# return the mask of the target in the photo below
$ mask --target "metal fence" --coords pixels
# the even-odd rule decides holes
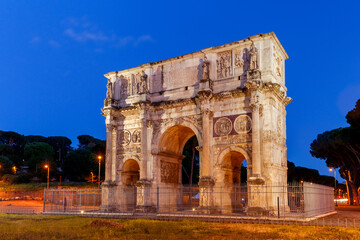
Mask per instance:
[[[209,188],[202,188],[198,186],[160,186],[150,187],[145,195],[134,186],[118,186],[106,196],[107,200],[113,204],[101,205],[102,193],[101,189],[61,190],[54,189],[45,190],[44,195],[44,212],[94,212],[99,211],[125,213],[133,213],[139,211],[144,211],[143,204],[147,207],[146,211],[156,213],[197,214],[209,214],[239,216],[262,216],[284,218],[307,218],[323,214],[334,211],[334,197],[332,188],[320,185],[308,183],[300,183],[298,184],[269,186],[263,185],[216,186]],[[204,202],[209,204],[204,208]]]
[[[44,199],[43,212],[80,212],[98,211],[101,203],[101,189],[79,189],[73,190],[75,189],[70,190],[62,189],[64,190],[54,189],[44,189]]]

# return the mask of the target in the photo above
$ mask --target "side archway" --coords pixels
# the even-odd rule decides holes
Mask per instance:
[[[139,179],[140,177],[140,169],[139,165],[137,161],[133,159],[129,159],[125,161],[122,168],[123,172],[123,177],[122,181],[123,185],[128,186],[134,186]]]

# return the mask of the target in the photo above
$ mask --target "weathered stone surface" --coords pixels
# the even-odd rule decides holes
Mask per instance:
[[[129,184],[129,176],[136,176],[147,184],[138,184],[137,205],[151,206],[168,204],[175,207],[179,197],[177,187],[181,185],[181,165],[183,146],[195,134],[199,143],[200,161],[200,179],[211,179],[208,181],[200,181],[200,207],[213,210],[219,205],[217,193],[212,188],[237,184],[240,179],[235,173],[245,159],[247,163],[248,179],[249,191],[254,191],[249,200],[249,207],[261,212],[269,211],[262,206],[265,195],[261,197],[257,187],[287,183],[286,134],[286,107],[292,100],[286,96],[284,61],[289,58],[274,33],[256,35],[249,38],[220,46],[207,48],[197,52],[124,70],[107,73],[107,98],[102,110],[107,127],[106,180],[120,187]],[[173,195],[171,199],[155,201],[155,194],[150,194],[150,188],[169,187]],[[138,164],[130,170],[125,170],[127,161]],[[267,194],[268,202],[274,202],[276,195]],[[147,193],[150,199],[143,199]],[[135,175],[130,171],[139,171]]]

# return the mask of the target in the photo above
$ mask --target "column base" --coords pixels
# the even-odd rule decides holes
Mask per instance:
[[[105,181],[101,186],[101,190],[102,197],[101,204],[99,208],[99,211],[104,212],[116,212],[117,210],[117,205],[115,201],[118,200],[113,196],[115,196],[116,190],[117,185],[114,182],[110,181]]]
[[[247,215],[250,216],[270,216],[270,211],[265,209],[266,208],[258,207],[249,207],[247,210]]]
[[[213,188],[215,184],[215,183],[214,179],[210,176],[201,176],[198,184],[199,186],[199,191],[200,197],[199,202],[199,206],[196,211],[199,211],[203,213],[214,213]]]
[[[248,184],[257,185],[264,185],[265,183],[265,181],[263,177],[254,175],[254,176],[249,177],[248,182],[247,180]]]
[[[151,212],[156,212],[156,207],[152,205],[151,200],[151,181],[150,181],[146,179],[141,179],[135,184],[136,186],[136,212],[146,212],[144,213]]]

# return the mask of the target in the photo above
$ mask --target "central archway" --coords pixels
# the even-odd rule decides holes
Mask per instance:
[[[184,178],[189,178],[189,176],[183,175],[185,173],[190,176],[190,174],[191,169],[186,169],[183,164],[183,160],[186,156],[184,154],[184,150],[185,144],[189,149],[189,143],[197,146],[190,146],[190,148],[198,146],[198,140],[195,132],[190,127],[182,125],[175,125],[168,128],[161,136],[158,146],[159,152],[157,155],[157,162],[160,169],[158,183],[160,194],[160,200],[159,204],[161,208],[166,208],[162,211],[172,210],[182,210],[193,207],[193,201],[196,205],[197,186],[184,186],[183,183]],[[192,171],[192,174],[199,176],[199,170],[196,172]],[[196,152],[197,160],[199,162],[199,154]],[[188,157],[192,158],[193,153],[189,153]],[[200,167],[198,163],[197,170]]]

